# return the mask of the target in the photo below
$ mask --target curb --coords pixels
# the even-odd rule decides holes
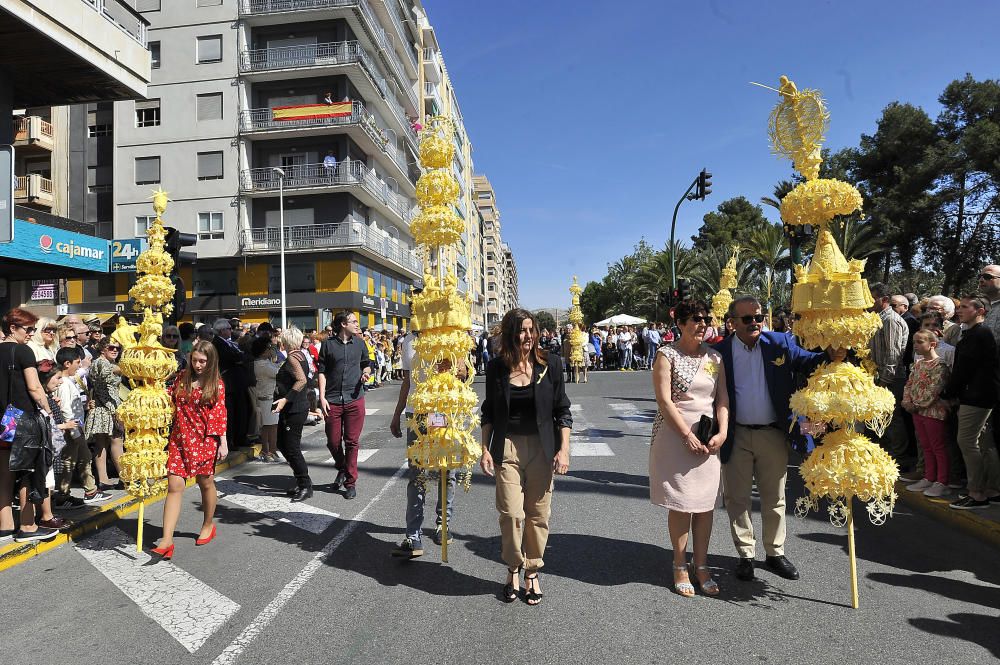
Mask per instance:
[[[974,511],[966,510],[954,510],[948,507],[948,502],[931,500],[915,492],[908,492],[905,488],[906,483],[897,483],[897,494],[900,501],[912,509],[951,525],[984,542],[1000,550],[1000,522],[985,518]]]
[[[76,521],[70,529],[59,533],[51,542],[13,543],[0,548],[0,572],[4,571],[39,555],[101,529],[132,513],[137,512],[141,502],[148,507],[165,499],[166,493],[161,493],[141,499],[127,495],[114,500],[100,506],[98,511]],[[232,452],[226,459],[216,465],[216,474],[241,465],[260,453],[260,444],[255,445]],[[187,488],[193,486],[196,482],[195,478],[190,478],[185,480]]]

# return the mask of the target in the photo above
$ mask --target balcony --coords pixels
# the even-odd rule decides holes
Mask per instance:
[[[285,175],[283,188],[287,191],[321,193],[328,192],[349,191],[365,204],[380,209],[384,214],[394,216],[408,225],[412,214],[410,205],[407,199],[393,192],[386,183],[380,180],[370,168],[358,161],[350,161],[328,168],[321,163],[282,167]],[[272,195],[279,192],[280,179],[273,168],[254,168],[241,171],[240,188],[242,193],[249,195]]]
[[[377,259],[390,262],[396,267],[412,276],[419,277],[422,273],[422,264],[414,251],[362,224],[344,222],[344,223],[289,226],[285,228],[285,251],[313,251],[335,249],[356,249]],[[240,238],[243,252],[249,255],[269,254],[280,252],[280,236],[278,227],[246,229]]]
[[[42,118],[38,116],[22,116],[14,119],[14,140],[13,144],[18,151],[23,154],[50,153],[53,149],[54,143],[53,126]]]
[[[441,98],[437,84],[428,81],[424,83],[424,91],[425,99],[432,101],[433,106],[433,110],[435,114],[443,112],[443,107]]]
[[[367,0],[239,0],[239,16],[260,25],[286,23],[294,19],[308,21],[331,18],[346,18],[355,34],[366,33],[385,66],[399,81],[410,81],[409,76],[390,37]],[[417,101],[412,91],[401,85],[402,94],[406,95],[412,106],[416,109]],[[415,59],[404,43],[403,48],[411,59],[415,74],[416,65]]]
[[[267,138],[287,138],[296,136],[325,134],[332,128],[343,128],[367,152],[385,157],[397,170],[409,187],[413,187],[405,159],[402,153],[395,145],[389,134],[394,132],[384,130],[377,126],[373,116],[365,108],[363,102],[353,101],[350,115],[334,117],[311,117],[284,119],[275,117],[274,110],[269,108],[245,110],[239,113],[239,130],[242,134],[257,135]]]
[[[416,57],[413,50],[409,45],[409,40],[403,25],[403,18],[399,13],[398,4],[392,0],[380,0],[374,3],[376,13],[381,13],[377,10],[382,9],[387,14],[395,30],[395,34],[398,39],[403,51],[407,55],[406,61],[410,64],[412,75],[416,78],[417,70],[417,64]]]
[[[441,70],[438,59],[438,52],[432,48],[427,47],[423,49],[423,68],[425,80],[430,82],[437,83],[441,82]]]
[[[148,22],[130,6],[120,0],[82,0],[88,5],[120,30],[140,44],[144,48],[148,48],[147,34]]]
[[[51,208],[54,203],[53,185],[52,181],[37,174],[30,174],[15,177],[15,187],[14,196],[16,204],[35,205]]]

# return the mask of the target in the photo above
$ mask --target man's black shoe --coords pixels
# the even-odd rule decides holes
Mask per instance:
[[[346,481],[347,477],[346,473],[344,471],[340,471],[336,477],[333,485],[333,489],[336,490],[343,486]]]
[[[345,499],[351,500],[356,498],[357,494],[354,486],[346,488],[344,493]]]
[[[795,567],[783,554],[779,556],[766,556],[766,565],[774,572],[785,579],[794,580],[799,579],[799,573]]]
[[[313,490],[311,485],[298,487],[296,492],[291,499],[292,502],[300,502],[305,500],[313,496]]]
[[[735,573],[737,578],[743,581],[749,581],[754,579],[754,560],[751,558],[743,558],[741,557],[735,569]]]

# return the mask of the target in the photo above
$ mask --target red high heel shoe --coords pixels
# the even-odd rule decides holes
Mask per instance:
[[[216,535],[216,526],[217,525],[213,524],[212,529],[208,537],[203,539],[201,538],[196,539],[196,545],[199,546],[206,545],[214,539]]]
[[[152,548],[151,552],[157,555],[164,560],[171,560],[174,550],[174,543],[164,548],[160,547]]]

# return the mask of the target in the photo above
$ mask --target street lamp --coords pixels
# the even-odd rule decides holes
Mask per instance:
[[[280,288],[281,310],[281,326],[282,330],[287,329],[286,284],[284,220],[283,201],[283,182],[285,177],[285,173],[280,167],[272,167],[272,171],[279,177],[279,240],[280,262]]]

